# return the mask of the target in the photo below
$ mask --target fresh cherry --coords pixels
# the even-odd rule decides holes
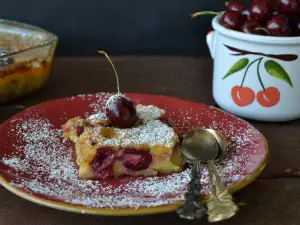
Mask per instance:
[[[237,1],[233,1],[229,3],[228,3],[227,7],[227,11],[233,11],[241,13],[246,9],[246,5],[244,3]]]
[[[270,7],[271,9],[275,9],[276,5],[276,1],[272,0],[252,0],[252,4],[260,2],[262,2],[262,1],[267,3]]]
[[[278,4],[279,10],[280,13],[285,15],[288,16],[295,16],[300,14],[300,2],[299,4],[298,0],[278,0]]]
[[[245,33],[251,34],[262,35],[267,35],[265,34],[267,33],[262,30],[258,28],[262,28],[261,27],[258,21],[257,21],[253,19],[248,19],[250,20],[245,21],[241,28],[241,31]]]
[[[266,107],[270,107],[274,106],[278,104],[280,100],[280,94],[279,90],[275,87],[270,87],[257,93],[257,100],[261,106]]]
[[[246,18],[244,19],[250,19],[251,16],[250,13],[249,9],[244,9],[246,10],[243,10],[241,14]]]
[[[131,148],[127,148],[129,149],[124,149],[122,153],[121,160],[124,166],[129,169],[135,171],[144,170],[148,168],[152,162],[152,155],[148,152],[150,151],[143,150],[139,150]]]
[[[110,121],[113,126],[121,128],[128,128],[133,126],[137,119],[137,114],[135,104],[129,99],[125,97],[120,94],[119,85],[119,81],[117,72],[111,60],[105,51],[99,51],[99,53],[103,54],[107,58],[111,65],[114,71],[116,77],[118,94],[110,97],[106,104],[106,114]]]
[[[272,14],[272,10],[270,6],[267,1],[258,1],[254,3],[253,3],[250,8],[250,13],[251,17],[259,22],[263,22],[270,18]]]
[[[300,36],[300,21],[293,19],[292,19],[288,22],[290,22],[292,32],[291,30],[291,36]]]
[[[135,104],[129,99],[121,95],[114,95],[107,101],[106,106],[106,114],[112,124],[117,127],[122,128],[128,128],[133,126],[137,119],[137,114]]]
[[[104,179],[112,175],[113,169],[113,165],[115,157],[114,151],[112,149],[108,148],[101,148],[97,149],[97,155],[93,160],[91,163],[91,166],[93,170],[100,178]]]
[[[232,89],[231,93],[233,101],[239,106],[244,107],[249,105],[253,103],[255,99],[255,94],[253,90],[251,88],[247,87],[234,86]]]
[[[292,17],[298,21],[300,21],[300,13],[294,16]],[[299,4],[300,6],[300,2],[299,0]]]
[[[238,12],[232,11],[227,11],[222,15],[221,20],[221,24],[225,26],[227,28],[234,30],[240,30],[240,28],[244,22],[245,20],[243,16]]]
[[[283,15],[275,15],[277,16],[273,16],[270,20],[269,19],[266,25],[266,28],[271,35],[274,36],[289,36],[289,35],[291,32],[291,28],[288,21],[287,17]]]

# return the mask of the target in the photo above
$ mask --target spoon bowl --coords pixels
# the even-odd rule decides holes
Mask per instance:
[[[190,163],[194,164],[195,161],[207,162],[211,160],[214,160],[218,155],[218,144],[216,139],[210,132],[205,129],[199,128],[195,128],[185,135],[181,145],[181,152],[187,162]]]
[[[211,129],[205,129],[208,131],[213,135],[217,142],[219,148],[218,155],[216,158],[217,161],[220,161],[227,153],[229,148],[228,147],[228,143],[226,139],[222,133],[218,131]]]

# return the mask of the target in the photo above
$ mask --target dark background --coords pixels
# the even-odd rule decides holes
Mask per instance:
[[[224,0],[84,0],[11,0],[9,1],[1,1],[0,11],[2,18],[20,21],[39,26],[56,34],[60,40],[57,51],[57,55],[70,56],[92,56],[97,55],[97,50],[102,48],[111,54],[128,55],[199,55],[208,56],[208,49],[205,42],[205,35],[211,28],[211,22],[212,16],[205,16],[192,21],[189,15],[195,11],[209,10],[220,11],[225,9]]]

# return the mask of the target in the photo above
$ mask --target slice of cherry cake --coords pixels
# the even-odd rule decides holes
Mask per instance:
[[[83,179],[104,179],[110,177],[116,177],[121,175],[144,176],[154,176],[161,172],[162,174],[181,171],[183,166],[179,150],[179,138],[171,122],[166,115],[165,111],[154,106],[136,105],[136,114],[137,118],[132,126],[128,128],[119,128],[113,125],[105,113],[100,113],[92,115],[86,119],[83,119],[78,117],[70,119],[63,127],[64,135],[75,143],[76,154],[77,158],[76,161],[79,167],[79,177]]]

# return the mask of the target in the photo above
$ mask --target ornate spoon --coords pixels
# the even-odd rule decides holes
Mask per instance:
[[[181,152],[185,161],[188,163],[193,165],[191,176],[191,180],[188,185],[188,190],[185,196],[185,201],[183,205],[177,210],[177,212],[181,218],[190,219],[199,219],[204,217],[206,213],[206,208],[201,202],[201,189],[202,189],[200,181],[201,179],[201,162],[207,162],[216,158],[218,154],[218,146],[215,138],[211,134],[210,132],[203,129],[198,128],[194,129],[184,136],[181,146]]]
[[[208,222],[216,222],[228,219],[232,217],[237,213],[238,209],[237,205],[232,201],[232,196],[229,192],[227,188],[222,183],[218,174],[216,166],[213,160],[207,163],[207,166],[209,173],[210,182],[212,190],[212,195],[207,204],[208,210]],[[219,153],[217,159],[219,160],[227,153],[228,149],[228,144],[224,136],[219,132],[211,129],[207,129],[214,137],[217,141],[219,149]]]

